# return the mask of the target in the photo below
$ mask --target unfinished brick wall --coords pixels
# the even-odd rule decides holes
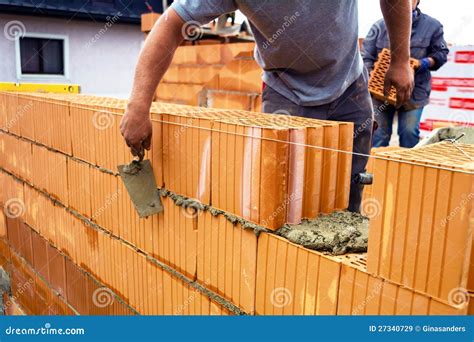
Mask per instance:
[[[370,93],[376,98],[382,101],[387,101],[389,104],[396,105],[396,89],[392,86],[388,95],[385,99],[384,88],[385,75],[389,68],[391,56],[390,55],[390,49],[385,48],[378,54],[377,60],[374,64],[373,69],[371,73],[368,85]],[[419,67],[419,60],[410,57],[410,66],[414,74],[415,69]]]
[[[415,149],[406,149],[376,154],[381,158],[374,161],[374,174],[373,197],[378,202],[379,212],[371,219],[370,226],[368,261],[368,271],[396,283],[429,295],[444,302],[450,302],[457,291],[467,291],[471,254],[473,213],[472,204],[474,185],[474,165],[472,161],[474,150],[471,145],[446,142]]]
[[[391,280],[369,274],[364,266],[356,265],[342,257],[330,257],[288,242],[272,233],[279,223],[343,207],[347,200],[350,171],[350,154],[315,148],[323,146],[351,150],[352,124],[295,118],[284,120],[279,116],[239,111],[225,111],[155,103],[152,108],[153,148],[146,153],[153,165],[158,185],[172,191],[163,194],[164,213],[145,219],[139,219],[115,170],[116,165],[129,162],[130,155],[117,129],[125,106],[125,101],[74,95],[18,94],[0,93],[0,174],[2,214],[0,218],[0,264],[14,276],[17,289],[31,279],[42,282],[32,293],[17,295],[11,303],[17,303],[27,313],[44,313],[40,308],[54,300],[61,308],[51,312],[91,314],[335,314],[349,311],[355,314],[373,312],[345,306],[355,295],[345,272],[355,272],[368,279],[386,284],[380,296],[390,299],[390,295],[407,292]],[[455,308],[419,291],[409,290],[408,294],[400,295],[400,307],[407,296],[415,296],[426,302],[429,314],[465,313],[467,305]],[[115,304],[102,307],[92,300],[100,289],[106,291]],[[177,195],[199,198],[202,206],[198,210],[183,205],[183,198]],[[306,142],[307,146],[288,145],[284,142]],[[48,127],[41,125],[41,117],[49,117]],[[264,187],[262,178],[277,179]],[[46,134],[61,134],[63,141],[54,136],[47,138]],[[45,294],[32,300],[35,290]],[[271,209],[271,219],[262,219]],[[384,303],[377,312],[386,312]]]

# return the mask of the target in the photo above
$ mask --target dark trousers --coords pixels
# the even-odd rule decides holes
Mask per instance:
[[[373,123],[373,111],[371,99],[368,90],[368,73],[364,67],[364,71],[361,75],[339,98],[332,102],[324,105],[316,106],[299,106],[286,98],[268,86],[265,87],[262,97],[262,111],[268,113],[274,113],[294,115],[325,120],[345,121],[354,123],[354,133],[353,152],[360,153],[367,155],[370,154]],[[349,204],[348,210],[358,212],[360,211],[363,188],[363,184],[358,184],[357,179],[357,174],[365,172],[368,157],[356,155],[352,156],[352,171]]]
[[[386,104],[378,100],[374,99],[373,101],[375,117],[379,128],[375,131],[373,139],[373,147],[388,146],[392,135],[392,128],[395,114],[397,111],[398,117],[398,126],[399,144],[401,147],[412,148],[419,142],[420,129],[420,122],[423,110],[423,107],[411,109],[406,109],[402,107],[397,110],[394,106]]]

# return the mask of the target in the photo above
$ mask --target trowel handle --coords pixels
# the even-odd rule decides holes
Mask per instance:
[[[137,153],[137,151],[133,149],[134,155],[135,155],[134,160],[140,162],[144,159],[145,151],[143,147],[140,147],[140,149]]]

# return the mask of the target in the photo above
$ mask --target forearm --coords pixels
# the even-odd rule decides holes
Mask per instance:
[[[184,23],[174,10],[168,9],[160,18],[153,28],[145,42],[144,46],[140,54],[136,68],[135,73],[132,90],[129,102],[129,107],[133,107],[139,113],[148,113],[157,87],[167,69],[171,63],[176,48],[180,45],[184,38],[181,32],[181,28]]]
[[[411,16],[411,7],[410,0],[380,0],[380,4],[390,41],[391,57],[391,62],[395,64],[404,63],[408,63],[410,55]]]

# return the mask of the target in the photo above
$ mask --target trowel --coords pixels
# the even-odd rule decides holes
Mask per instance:
[[[143,218],[162,212],[163,208],[153,172],[150,160],[143,160],[144,156],[144,150],[142,149],[129,165],[118,165],[118,170],[136,210],[138,213],[139,217]]]

